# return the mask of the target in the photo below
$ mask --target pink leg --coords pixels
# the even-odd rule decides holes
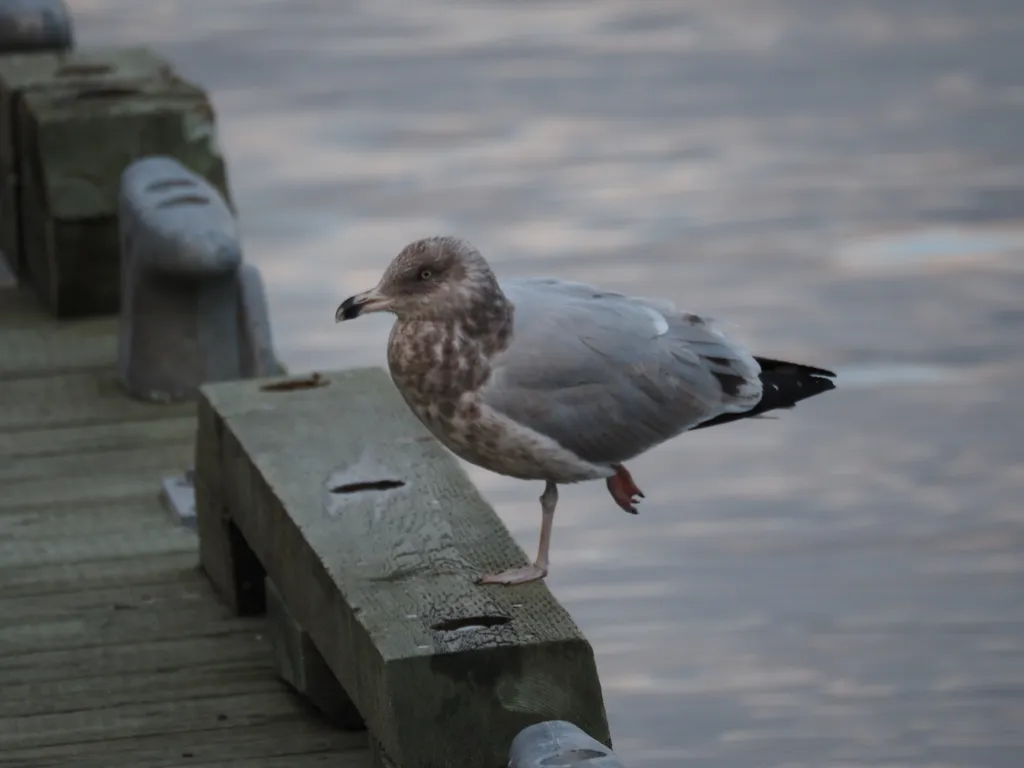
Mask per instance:
[[[622,509],[631,514],[637,514],[636,504],[645,496],[633,480],[628,470],[622,464],[614,466],[616,474],[606,480],[609,492],[615,501]]]
[[[494,575],[486,575],[479,579],[479,583],[509,585],[527,583],[545,578],[548,572],[549,564],[549,551],[553,522],[553,518],[558,496],[556,483],[548,482],[544,492],[540,498],[542,513],[542,523],[537,557],[534,564],[522,568],[510,569]]]

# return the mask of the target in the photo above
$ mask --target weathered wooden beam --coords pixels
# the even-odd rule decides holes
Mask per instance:
[[[0,53],[4,54],[17,52],[40,51],[64,51],[73,47],[74,41],[72,21],[63,0],[0,0]]]
[[[201,383],[276,374],[277,367],[273,354],[266,303],[257,269],[242,264],[243,255],[235,218],[226,201],[212,184],[171,157],[153,156],[133,161],[123,173],[120,192],[121,298],[118,365],[121,382],[133,398],[166,402],[195,398]]]
[[[262,615],[266,612],[265,581],[267,576],[262,565],[238,529],[220,495],[211,492],[198,477],[193,476],[195,495],[196,525],[200,541],[200,562],[213,585],[235,613],[242,616]],[[197,437],[197,455],[202,447],[202,440]]]
[[[626,768],[621,760],[606,746],[590,736],[574,724],[563,720],[556,720],[531,725],[520,732],[512,742],[508,768]]]
[[[359,712],[337,680],[309,636],[290,613],[286,604],[271,580],[267,577],[265,584],[267,623],[267,632],[273,651],[274,666],[279,677],[297,692],[307,699],[335,724],[347,730],[363,730],[365,725]]]
[[[168,63],[144,47],[93,48],[51,53],[28,53],[0,57],[0,247],[15,275],[26,281],[28,276],[27,264],[21,243],[21,215],[19,211],[21,163],[25,160],[24,140],[19,136],[18,103],[26,93],[59,89],[88,89],[124,87],[137,82],[170,76],[171,69]]]
[[[213,109],[203,90],[169,72],[143,81],[84,87],[76,86],[24,92],[18,107],[19,165],[19,211],[22,227],[21,243],[31,282],[48,310],[57,317],[115,313],[120,307],[117,209],[123,171],[133,160],[152,155],[172,156],[210,181],[228,199],[225,164],[219,150]]]
[[[196,455],[196,482],[202,562],[215,586],[237,609],[258,610],[265,604],[265,593],[253,594],[251,584],[265,572],[356,706],[383,752],[400,768],[497,768],[506,764],[510,741],[527,725],[553,719],[571,720],[606,742],[610,738],[592,647],[542,582],[513,588],[475,584],[480,573],[527,562],[526,556],[453,459],[411,415],[384,371],[372,369],[316,375],[296,384],[254,380],[206,385],[201,389]]]

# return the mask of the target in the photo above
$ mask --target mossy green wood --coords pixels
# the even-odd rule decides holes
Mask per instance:
[[[512,588],[476,585],[474,579],[482,572],[525,563],[527,558],[454,460],[412,416],[384,372],[372,369],[327,374],[327,386],[270,392],[261,390],[264,380],[211,384],[202,388],[196,462],[198,492],[209,497],[199,515],[228,515],[283,597],[296,621],[306,630],[388,754],[400,768],[498,768],[505,765],[510,742],[526,724],[559,718],[572,721],[600,740],[610,741],[602,696],[591,646],[542,582]],[[204,564],[220,590],[232,599],[226,546],[202,547]],[[389,490],[331,492],[333,487],[385,480],[405,483]],[[494,626],[458,631],[441,629],[461,622]]]
[[[225,164],[218,145],[214,111],[205,93],[197,86],[172,76],[132,84],[26,92],[20,102],[18,119],[23,151],[19,157],[20,203],[23,230],[22,245],[33,285],[51,313],[60,317],[117,312],[120,298],[119,236],[117,218],[121,173],[134,159],[155,154],[171,156],[209,180],[230,201]]]
[[[168,63],[147,48],[137,47],[101,47],[75,50],[59,53],[37,53],[0,56],[0,185],[0,247],[17,275],[24,274],[24,263],[20,251],[19,218],[17,204],[17,160],[20,150],[16,104],[25,93],[56,88],[108,87],[172,76],[172,69]]]

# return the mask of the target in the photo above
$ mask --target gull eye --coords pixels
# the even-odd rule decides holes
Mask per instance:
[[[432,270],[424,268],[420,271],[419,276],[420,281],[426,281],[431,279],[433,275]]]

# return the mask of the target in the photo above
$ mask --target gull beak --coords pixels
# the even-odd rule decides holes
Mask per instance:
[[[356,318],[362,314],[374,312],[387,311],[391,306],[391,300],[379,293],[378,289],[374,288],[370,290],[350,297],[343,301],[336,311],[335,317],[336,323]]]

